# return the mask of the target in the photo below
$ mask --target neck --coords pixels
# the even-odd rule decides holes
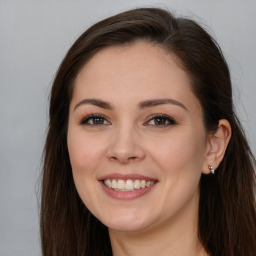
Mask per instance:
[[[143,255],[152,256],[158,255],[159,256],[188,256],[186,255],[195,256],[208,256],[198,238],[198,212],[193,210],[188,214],[186,210],[185,213],[179,212],[176,217],[164,222],[164,224],[153,225],[145,230],[133,232],[127,232],[112,230],[110,228],[109,232],[113,254],[113,256],[139,256]]]

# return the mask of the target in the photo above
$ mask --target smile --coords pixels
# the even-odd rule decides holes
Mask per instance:
[[[153,185],[154,185],[155,181],[150,181],[136,179],[136,180],[127,179],[129,180],[119,179],[106,179],[105,181],[104,179],[104,184],[108,187],[113,189],[117,191],[132,191],[147,188]]]
[[[104,192],[109,196],[114,199],[123,200],[130,200],[139,198],[147,194],[154,189],[159,182],[156,178],[141,175],[137,174],[129,174],[113,173],[101,177],[98,179]]]

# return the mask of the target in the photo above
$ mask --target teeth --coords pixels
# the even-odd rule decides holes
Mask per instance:
[[[145,188],[146,184],[146,182],[147,181],[143,180],[141,182],[141,188]]]
[[[111,187],[114,189],[117,189],[118,187],[117,181],[115,180],[113,180],[112,183]]]
[[[110,180],[108,179],[104,181],[105,185],[109,187],[111,187],[112,184]]]
[[[140,180],[135,180],[134,183],[134,187],[135,189],[139,189],[142,187],[140,186],[141,184]]]
[[[146,187],[149,187],[151,184],[151,182],[149,181],[146,182]]]
[[[125,190],[133,190],[134,188],[134,184],[132,180],[128,180],[126,181]]]
[[[114,180],[106,179],[108,180],[104,180],[104,184],[108,187],[116,190],[123,191],[131,191],[135,190],[152,186],[154,183],[154,181],[136,180],[134,180],[134,181],[130,179],[126,180],[118,179],[119,180],[112,179]]]
[[[125,189],[126,185],[124,180],[119,179],[117,183],[117,187],[115,188],[121,189]],[[109,179],[109,185],[110,183],[109,187],[111,187],[111,182]]]

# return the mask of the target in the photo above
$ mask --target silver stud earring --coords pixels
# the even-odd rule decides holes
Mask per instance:
[[[215,171],[213,167],[210,165],[208,167],[212,175],[214,175]]]

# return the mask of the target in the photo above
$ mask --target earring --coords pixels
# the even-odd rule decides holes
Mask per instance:
[[[212,175],[214,175],[215,171],[213,167],[210,165],[208,167]]]

